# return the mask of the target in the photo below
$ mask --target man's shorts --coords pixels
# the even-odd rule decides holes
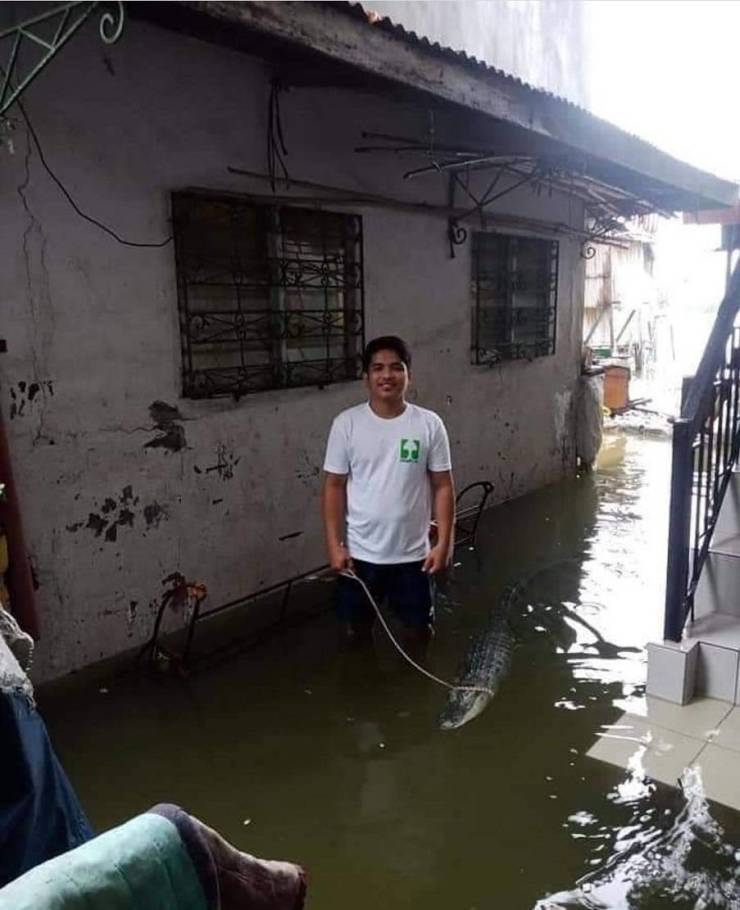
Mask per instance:
[[[378,605],[382,607],[384,600],[406,626],[425,627],[434,623],[434,592],[433,577],[422,571],[423,561],[397,564],[374,564],[354,559],[354,572],[364,581]],[[340,575],[338,579],[336,601],[337,612],[340,620],[351,625],[370,625],[377,616],[362,586],[353,579]]]

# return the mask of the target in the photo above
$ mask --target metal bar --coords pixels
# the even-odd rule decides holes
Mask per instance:
[[[636,313],[636,309],[633,309],[630,313],[622,327],[619,331],[615,339],[615,344],[618,344],[621,338],[631,322]]]
[[[664,639],[680,642],[685,620],[685,595],[688,576],[688,538],[691,503],[691,440],[688,434],[690,425],[684,418],[678,418],[673,426],[672,471],[666,588],[666,607],[664,619]]]
[[[713,514],[719,486],[719,479],[724,469],[722,457],[724,438],[724,429],[723,412],[724,408],[723,387],[722,379],[720,378],[717,387],[715,395],[715,407],[717,415],[715,421],[716,427],[716,431],[714,443],[714,454],[713,501]]]
[[[5,101],[8,89],[11,85],[11,77],[14,67],[22,37],[19,30],[11,51],[10,59],[4,72],[2,91],[0,94],[0,111],[5,111],[6,108]]]
[[[590,329],[584,342],[584,345],[588,345],[595,332],[605,315],[607,311],[611,306],[611,303],[607,303],[600,306],[598,312],[597,317]]]
[[[184,648],[181,655],[180,662],[183,667],[187,666],[194,637],[195,629],[200,613],[200,605],[203,598],[195,598],[195,603],[189,624]]]
[[[69,17],[71,7],[65,10],[64,14],[61,19],[58,27],[52,40],[52,45],[56,45],[56,44],[64,30]]]
[[[16,85],[8,97],[4,91],[0,106],[0,115],[4,114],[27,87],[45,67],[48,63],[87,20],[99,4],[95,2],[90,4],[80,3],[69,4],[50,11],[26,22],[19,26],[15,26],[0,33],[0,40],[15,32],[19,35],[12,57],[13,67],[9,68],[6,74],[8,81],[12,75],[12,70],[17,59],[18,48],[21,36],[34,41],[47,49],[47,53]],[[57,29],[56,43],[52,46],[27,30],[29,26],[52,19],[60,13],[64,13],[65,31],[60,33]],[[70,11],[87,6],[87,9],[81,9],[79,17],[66,26]]]
[[[732,334],[732,359],[731,374],[733,378],[732,382],[735,393],[734,398],[732,426],[732,449],[731,458],[733,465],[737,462],[738,456],[738,447],[740,440],[740,428],[738,425],[738,412],[740,404],[740,328],[734,326]]]
[[[237,194],[219,193],[225,197],[230,195],[243,200],[252,200],[258,203],[287,204],[298,206],[316,206],[349,204],[378,206],[405,211],[415,211],[461,218],[470,214],[466,209],[451,209],[447,206],[422,202],[414,202],[377,194],[362,193],[348,188],[295,179],[287,180],[276,176],[275,183],[284,183],[287,187],[318,190],[338,195],[323,197],[248,194],[242,193]],[[483,213],[487,223],[498,224],[587,240],[592,236],[591,232],[574,228],[563,222],[547,222],[499,213],[491,214]],[[255,171],[230,166],[226,169],[230,173],[267,182],[271,181],[269,175]],[[597,241],[606,245],[624,249],[625,244],[604,236]],[[201,191],[191,191],[196,195]]]
[[[708,433],[707,457],[705,477],[706,477],[705,490],[706,490],[704,507],[703,534],[704,536],[713,505],[713,500],[710,496],[710,480],[712,476],[713,462],[714,424],[714,412],[712,408],[708,422],[707,435]]]

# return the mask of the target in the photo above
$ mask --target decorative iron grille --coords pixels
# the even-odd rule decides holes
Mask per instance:
[[[489,365],[504,360],[530,359],[555,353],[559,243],[551,240],[480,232],[474,234],[472,254],[472,290],[473,303],[472,326],[472,363]]]
[[[182,356],[183,395],[190,398],[237,397],[254,392],[302,386],[317,386],[360,378],[364,331],[364,299],[361,216],[255,202],[230,196],[177,192],[172,197]]]

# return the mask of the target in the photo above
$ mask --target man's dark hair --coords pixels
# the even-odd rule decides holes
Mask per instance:
[[[405,364],[409,371],[411,367],[411,353],[406,343],[398,336],[389,335],[378,337],[370,341],[365,347],[362,360],[364,373],[368,373],[373,356],[379,351],[384,350],[391,350],[398,355],[400,361]]]

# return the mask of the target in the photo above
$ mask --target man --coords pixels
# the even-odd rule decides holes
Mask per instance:
[[[423,643],[432,635],[434,618],[432,576],[447,566],[451,553],[454,516],[454,493],[448,437],[440,416],[406,401],[411,358],[407,345],[397,336],[382,336],[368,343],[363,356],[363,370],[370,401],[343,411],[334,420],[327,445],[322,507],[329,563],[337,573],[350,568],[365,582],[377,603],[384,599],[399,616],[412,640]],[[375,615],[362,587],[355,580],[342,576],[338,579],[337,608],[351,641],[369,640]],[[435,540],[430,544],[430,522],[433,514],[436,521]]]

